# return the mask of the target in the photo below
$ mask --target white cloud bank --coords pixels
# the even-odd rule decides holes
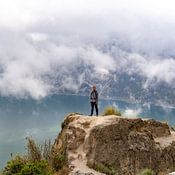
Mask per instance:
[[[47,75],[53,76],[58,73],[64,76],[65,73],[69,72],[69,69],[73,69],[74,66],[80,62],[79,58],[80,54],[82,59],[84,60],[85,64],[94,66],[94,70],[98,73],[101,73],[101,70],[114,70],[115,64],[112,58],[108,55],[102,53],[93,47],[88,48],[78,47],[73,47],[62,45],[58,46],[48,41],[42,42],[43,45],[36,46],[27,41],[28,38],[23,38],[19,37],[15,37],[14,42],[9,42],[7,47],[1,46],[2,52],[0,52],[0,63],[2,71],[0,78],[0,91],[2,95],[11,95],[15,96],[24,97],[31,96],[32,98],[39,99],[46,96],[50,91],[53,87],[51,82],[51,84],[43,78],[46,74]],[[78,87],[70,76],[64,78],[63,85],[66,88],[76,90]],[[39,37],[34,36],[34,41],[43,40],[43,36]],[[113,63],[111,66],[111,62]],[[33,34],[32,37],[33,40]]]
[[[44,97],[49,94],[53,87],[53,82],[47,79],[45,75],[55,77],[59,75],[66,78],[63,84],[64,87],[76,90],[80,85],[83,80],[83,75],[79,75],[77,78],[78,83],[73,80],[69,72],[82,62],[87,65],[93,67],[94,71],[99,75],[107,74],[111,71],[118,70],[122,70],[128,73],[137,73],[147,77],[146,87],[156,79],[156,82],[163,81],[169,84],[174,84],[175,76],[175,52],[174,48],[175,42],[175,2],[172,0],[167,1],[163,0],[132,0],[134,1],[126,0],[63,0],[40,0],[36,1],[32,0],[0,0],[0,95],[10,95],[22,97],[27,96],[37,99]]]
[[[142,110],[140,109],[134,109],[136,110],[132,109],[126,109],[122,115],[125,117],[131,118],[135,118],[139,116],[140,113],[141,115]]]

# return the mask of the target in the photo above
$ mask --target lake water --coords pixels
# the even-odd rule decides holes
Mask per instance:
[[[31,136],[39,142],[44,142],[45,139],[51,139],[53,142],[57,135],[60,130],[61,123],[66,115],[71,112],[77,112],[88,115],[90,113],[90,109],[88,97],[84,96],[62,95],[54,95],[41,100],[42,101],[37,101],[30,99],[22,100],[10,97],[0,97],[0,169],[4,166],[6,162],[10,157],[11,153],[15,154],[25,152],[25,139],[27,136]],[[100,113],[103,111],[105,106],[112,105],[116,106],[126,115],[131,116],[136,115],[144,117],[153,118],[158,120],[167,121],[172,127],[175,123],[175,109],[173,108],[164,107],[156,106],[148,104],[144,104],[128,103],[124,101],[105,99],[100,99],[99,102],[99,109]]]

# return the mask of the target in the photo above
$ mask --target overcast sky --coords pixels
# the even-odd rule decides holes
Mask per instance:
[[[173,22],[175,15],[175,2],[172,0],[123,0],[87,0],[89,1],[83,0],[36,0],[38,1],[32,0],[29,1],[25,0],[0,0],[0,9],[1,19],[0,17],[1,26],[12,27],[19,27],[19,29],[23,29],[28,26],[33,25],[42,20],[54,20],[57,18],[62,18],[63,20],[67,17],[84,17],[81,15],[89,16],[93,15],[100,19],[105,17],[107,15],[120,13],[118,14],[129,18],[128,14],[129,15],[145,15],[151,18]]]
[[[42,79],[43,75],[48,74],[55,74],[53,67],[66,66],[68,71],[71,65],[78,64],[80,54],[82,60],[87,64],[93,65],[99,74],[109,72],[123,67],[127,72],[135,71],[149,79],[145,85],[146,87],[150,81],[156,77],[158,81],[163,81],[169,84],[174,84],[175,76],[175,53],[174,49],[175,43],[175,0],[36,0],[0,0],[0,95],[10,95],[19,96],[28,95],[36,99],[46,96],[52,88],[52,84]],[[112,42],[117,43],[115,47],[111,53],[104,53],[99,47]],[[73,82],[70,75],[65,82],[65,86],[70,85],[75,89],[78,88]],[[80,75],[78,78],[80,85],[83,80]]]

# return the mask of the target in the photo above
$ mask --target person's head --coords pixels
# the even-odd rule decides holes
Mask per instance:
[[[94,84],[92,87],[93,92],[94,91],[96,90],[96,86]]]

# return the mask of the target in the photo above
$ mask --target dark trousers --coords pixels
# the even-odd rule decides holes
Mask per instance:
[[[98,115],[98,106],[96,102],[91,102],[91,115],[92,117],[94,110],[94,106],[95,108],[97,117]]]

